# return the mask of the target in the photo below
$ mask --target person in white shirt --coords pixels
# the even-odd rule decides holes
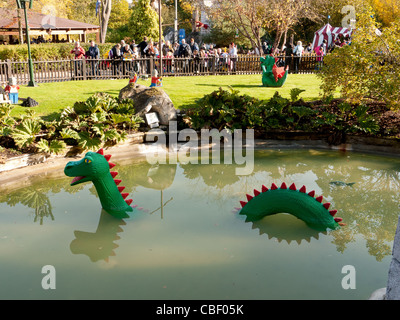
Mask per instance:
[[[301,60],[301,59],[304,49],[301,41],[298,41],[296,46],[295,46],[293,50],[294,58],[294,69],[295,73],[298,73]]]
[[[236,72],[236,67],[237,57],[237,47],[233,42],[229,45],[229,49],[230,65],[230,69],[232,72]]]

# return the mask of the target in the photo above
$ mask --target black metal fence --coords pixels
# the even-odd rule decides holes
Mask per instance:
[[[34,76],[37,83],[55,82],[79,80],[104,79],[122,79],[131,78],[135,71],[139,76],[151,76],[152,70],[157,69],[160,75],[165,76],[185,76],[208,75],[245,74],[261,74],[260,57],[251,55],[244,55],[234,59],[224,58],[220,57],[194,58],[162,58],[162,72],[160,72],[160,60],[153,58],[142,58],[131,60],[97,59],[61,60],[49,60],[33,61]],[[17,83],[23,85],[29,83],[29,68],[28,61],[21,61],[7,60],[5,61],[0,61],[0,84],[8,81],[8,78],[13,77],[17,78]],[[318,68],[319,63],[316,56],[311,55],[302,57],[298,65],[293,57],[279,57],[282,63],[289,64],[289,73],[314,73]]]

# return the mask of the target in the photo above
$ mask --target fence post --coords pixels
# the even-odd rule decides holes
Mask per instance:
[[[148,71],[151,77],[152,73],[152,72],[154,68],[154,63],[153,56],[150,56],[150,67]]]
[[[212,74],[215,75],[216,75],[216,57],[214,56],[211,57],[212,69]]]
[[[82,66],[83,80],[87,80],[86,67],[86,61],[87,63],[86,57],[83,57],[82,60],[83,68]]]

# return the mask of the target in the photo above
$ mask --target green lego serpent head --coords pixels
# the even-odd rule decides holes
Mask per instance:
[[[132,212],[133,208],[130,206],[133,200],[131,199],[125,200],[129,194],[121,192],[126,188],[118,186],[122,181],[114,178],[118,173],[114,171],[109,171],[116,165],[108,161],[111,159],[111,155],[104,155],[103,149],[101,149],[97,152],[87,152],[82,160],[68,162],[64,170],[65,176],[74,177],[71,183],[72,186],[90,181],[94,184],[101,202],[103,209],[114,216],[125,217],[128,212]]]
[[[65,174],[70,177],[74,177],[71,183],[71,187],[72,186],[85,182],[89,181],[93,181],[100,178],[105,175],[109,174],[111,165],[103,155],[99,153],[93,152],[88,152],[83,159],[75,162],[69,162],[66,166],[64,170]]]

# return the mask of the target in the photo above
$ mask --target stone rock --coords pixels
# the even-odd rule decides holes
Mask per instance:
[[[376,290],[371,294],[371,295],[368,300],[385,300],[386,296],[386,288],[381,288]]]
[[[39,103],[30,97],[27,98],[27,99],[23,101],[22,106],[27,107],[31,107],[38,106],[39,104]]]
[[[136,113],[143,117],[147,112],[156,112],[160,121],[160,125],[168,125],[170,121],[177,121],[177,112],[170,98],[161,87],[148,87],[143,85],[130,83],[126,87],[122,88],[119,94],[119,99],[132,99],[134,102]]]
[[[397,228],[394,240],[393,248],[392,253],[392,260],[389,268],[387,288],[386,300],[400,300],[400,242],[400,217],[399,215]]]

